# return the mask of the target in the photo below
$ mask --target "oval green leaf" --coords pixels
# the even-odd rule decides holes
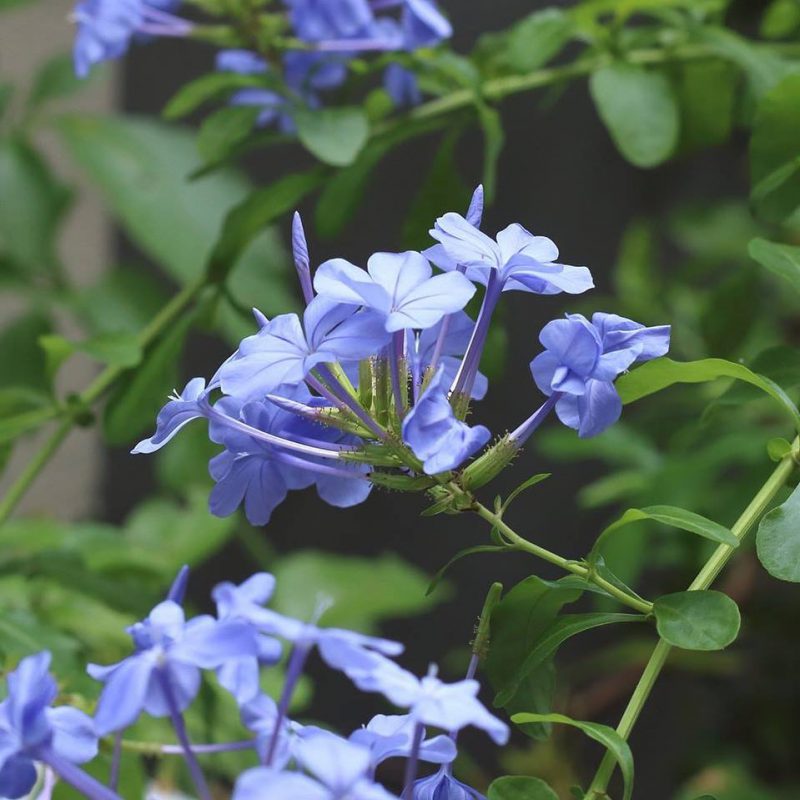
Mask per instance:
[[[736,603],[722,592],[710,591],[687,591],[662,596],[655,601],[653,610],[659,635],[668,643],[679,648],[690,650],[711,651],[723,649],[734,641],[738,633],[740,625],[740,614]]]
[[[537,777],[521,776],[503,776],[493,781],[488,790],[488,800],[558,800],[558,796],[552,788],[543,780]]]
[[[366,143],[369,133],[369,126],[367,118],[363,110],[356,107],[342,107],[321,109],[298,108],[293,115],[299,138],[303,145],[322,162],[339,167],[351,165]]]
[[[623,800],[631,800],[634,776],[634,766],[632,753],[628,744],[614,729],[598,723],[579,721],[560,714],[543,714],[521,713],[512,716],[512,721],[517,724],[536,722],[546,722],[564,724],[580,729],[585,735],[602,744],[611,754],[619,765],[624,780]]]
[[[762,520],[759,526],[756,542],[758,557],[765,569],[774,577],[788,582],[800,582],[800,487],[798,487],[782,505],[769,512]]]
[[[591,74],[590,90],[599,114],[621,154],[629,161],[639,167],[653,167],[668,159],[677,145],[679,133],[679,109],[671,83],[664,74],[630,64],[616,63]]]

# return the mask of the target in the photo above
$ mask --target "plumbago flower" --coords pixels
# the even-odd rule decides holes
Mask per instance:
[[[82,0],[75,6],[72,16],[77,28],[73,52],[75,72],[80,77],[86,77],[94,65],[103,61],[119,58],[126,53],[132,41],[153,36],[186,37],[192,32],[193,24],[171,13],[180,5],[179,0],[91,0]]]
[[[265,524],[289,491],[315,486],[321,499],[343,508],[365,501],[373,485],[408,491],[427,491],[440,509],[459,510],[454,499],[464,498],[504,469],[552,410],[582,437],[598,435],[620,417],[621,403],[613,381],[634,365],[666,354],[669,346],[669,326],[648,327],[616,315],[597,313],[590,320],[574,314],[547,324],[539,336],[545,350],[530,363],[535,382],[548,399],[526,420],[490,445],[491,431],[470,419],[472,401],[485,397],[489,383],[479,369],[494,311],[505,290],[521,290],[530,295],[584,292],[594,285],[589,269],[560,264],[554,243],[513,223],[492,239],[481,232],[484,193],[477,187],[465,216],[453,212],[441,216],[430,233],[439,242],[423,252],[374,253],[364,269],[340,257],[327,260],[313,272],[304,231],[298,214],[292,225],[292,248],[305,306],[303,314],[283,314],[269,320],[255,310],[257,328],[222,365],[208,383],[196,377],[159,412],[154,435],[135,446],[134,453],[150,453],[165,445],[191,420],[206,419],[211,440],[224,448],[208,465],[216,484],[210,498],[211,512],[224,517],[242,505],[251,524]],[[486,287],[476,320],[464,310],[476,291],[475,283]]]
[[[219,71],[249,76],[265,76],[265,80],[236,90],[229,97],[230,104],[256,106],[259,110],[255,123],[260,126],[276,124],[283,132],[292,133],[295,129],[293,114],[296,107],[320,108],[325,92],[341,87],[348,77],[348,61],[371,52],[401,54],[435,46],[452,36],[452,27],[432,0],[282,0],[283,9],[267,10],[269,22],[264,29],[274,30],[274,41],[266,41],[260,53],[239,49],[224,50],[218,54],[216,66]],[[124,56],[132,41],[145,41],[154,36],[186,37],[196,32],[193,23],[174,15],[181,0],[80,0],[72,13],[77,26],[74,50],[75,71],[84,78],[95,64]],[[394,61],[385,70],[385,87],[397,106],[420,102],[421,94],[414,73]],[[287,50],[287,42],[293,41],[295,46]]]
[[[403,650],[398,643],[346,630],[320,627],[313,622],[289,618],[265,606],[276,586],[273,576],[259,572],[238,585],[227,581],[213,588],[219,619],[203,616],[186,619],[181,607],[188,580],[188,568],[181,569],[166,597],[146,619],[128,629],[135,643],[136,653],[110,668],[88,667],[89,674],[105,683],[94,718],[68,706],[51,707],[58,688],[49,673],[50,655],[45,652],[24,659],[7,678],[7,698],[0,703],[0,794],[14,799],[28,794],[37,782],[37,763],[47,766],[49,786],[61,779],[90,800],[121,800],[114,788],[126,748],[123,731],[143,713],[170,718],[179,745],[147,743],[160,756],[183,755],[199,800],[211,800],[201,760],[204,754],[251,749],[259,764],[243,772],[234,785],[234,800],[390,800],[399,796],[381,781],[380,768],[389,759],[405,759],[402,798],[451,797],[427,793],[427,785],[467,788],[452,777],[452,765],[457,755],[457,732],[469,724],[487,732],[497,744],[506,742],[509,729],[477,700],[478,683],[472,679],[481,651],[475,647],[467,680],[446,685],[432,671],[420,680],[392,660]],[[289,717],[289,702],[308,655],[316,648],[325,664],[346,674],[356,688],[383,694],[391,703],[408,709],[408,715],[377,715],[348,737]],[[248,659],[256,666],[255,695],[234,691],[243,725],[252,735],[236,741],[192,744],[181,715],[198,693],[201,671],[236,674]],[[76,766],[96,757],[99,735],[115,732],[110,786],[103,785]],[[276,665],[278,638],[293,646],[278,701],[260,691],[261,674]],[[416,779],[421,762],[441,767],[431,778]]]

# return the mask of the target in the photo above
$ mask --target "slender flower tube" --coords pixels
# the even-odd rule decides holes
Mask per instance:
[[[540,425],[556,405],[562,394],[561,392],[554,392],[534,413],[512,432],[509,435],[508,439],[514,446],[521,448]]]
[[[267,748],[264,762],[265,766],[271,766],[274,758],[282,727],[287,715],[289,706],[295,689],[299,680],[311,649],[309,644],[303,642],[296,644],[291,654],[282,692],[279,700],[273,732]]]
[[[169,714],[172,724],[182,748],[184,757],[193,782],[201,800],[211,800],[211,794],[201,768],[191,745],[181,711],[172,686],[168,672],[163,669],[158,669],[157,676],[169,710]]]
[[[424,725],[418,722],[415,726],[411,751],[407,761],[404,776],[404,786],[402,796],[402,800],[412,800],[413,796],[414,783],[416,779],[419,763],[419,758],[420,750],[425,733]]]

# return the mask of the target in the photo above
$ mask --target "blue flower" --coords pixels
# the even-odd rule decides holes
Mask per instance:
[[[449,386],[455,377],[461,362],[460,358],[466,351],[476,323],[464,312],[456,312],[443,320],[434,327],[421,331],[416,340],[416,349],[408,354],[409,361],[418,375],[422,375],[428,368],[442,366],[444,374],[443,383]],[[477,401],[483,399],[488,391],[488,378],[478,371],[470,396]],[[438,341],[445,327],[441,345]],[[439,350],[437,360],[437,346]]]
[[[261,665],[273,665],[280,660],[282,649],[280,642],[268,635],[258,633],[256,638],[257,654],[229,658],[217,669],[216,674],[221,685],[233,694],[239,704],[247,703],[257,697],[260,691],[259,673]],[[223,582],[214,587],[212,595],[217,607],[217,616],[219,620],[240,620],[253,624],[263,606],[270,598],[274,590],[275,580],[273,576],[266,573],[256,573],[238,586],[229,582]]]
[[[463,309],[475,292],[475,287],[460,273],[455,272],[433,276],[430,264],[420,253],[410,251],[402,253],[377,253],[370,257],[366,271],[343,259],[332,259],[319,266],[314,278],[314,287],[319,294],[336,302],[362,306],[380,314],[385,321],[385,331],[393,332],[409,329],[424,329],[436,325],[444,316]]]
[[[455,469],[484,445],[492,435],[485,426],[479,425],[471,427],[456,418],[447,395],[447,385],[444,369],[440,368],[414,406],[402,421],[402,439],[423,463],[425,473],[431,475]]]
[[[403,7],[401,17],[401,24],[406,48],[410,50],[422,47],[430,47],[452,36],[453,30],[449,21],[442,14],[433,0],[403,0]]]
[[[431,668],[430,673],[421,679],[387,659],[382,659],[378,665],[368,672],[355,673],[353,677],[356,686],[363,691],[380,692],[393,704],[401,708],[409,709],[409,715],[417,724],[428,725],[452,732],[456,732],[467,726],[477,727],[487,732],[497,744],[505,744],[509,736],[508,726],[488,712],[477,698],[480,686],[477,681],[469,679],[450,684],[443,683],[436,675],[435,668]]]
[[[138,35],[186,36],[192,30],[192,24],[169,13],[178,3],[173,0],[151,0],[150,4],[139,0],[83,0],[74,7],[73,18],[78,26],[73,51],[75,72],[80,77],[86,77],[92,66],[100,62],[117,58],[126,52],[132,39]]]
[[[633,364],[664,355],[669,349],[670,327],[666,326],[649,328],[617,315],[596,313],[590,322],[580,314],[567,315],[565,319],[551,321],[542,329],[539,339],[546,349],[531,362],[531,370],[538,388],[549,397],[556,395],[555,409],[559,418],[564,424],[577,430],[579,435],[584,438],[597,435],[619,419],[623,405],[612,382]]]
[[[392,63],[385,69],[383,79],[384,87],[396,107],[400,108],[417,105],[422,101],[422,95],[415,73],[397,63]]]
[[[299,739],[294,750],[296,759],[307,775],[296,772],[284,772],[264,767],[248,770],[239,777],[234,790],[233,800],[319,800],[397,800],[391,794],[367,777],[370,769],[370,759],[368,751],[331,733],[319,731]]]
[[[91,718],[76,709],[64,706],[52,708],[51,704],[58,694],[56,682],[49,673],[51,657],[47,651],[23,659],[18,666],[7,678],[8,696],[0,704],[0,797],[15,799],[27,795],[38,779],[34,762],[57,763],[62,760],[77,765],[91,760],[97,753],[97,736]]]
[[[176,393],[170,396],[169,402],[160,410],[156,422],[156,431],[150,438],[140,441],[131,452],[135,454],[145,454],[155,452],[168,442],[187,424],[193,420],[205,416],[199,402],[207,393],[205,380],[201,378],[193,378],[186,385],[180,394]]]
[[[218,373],[223,392],[241,398],[262,398],[279,387],[299,385],[312,369],[320,364],[359,359],[370,355],[381,349],[388,340],[381,316],[368,311],[359,312],[351,305],[335,302],[323,297],[316,297],[305,309],[302,326],[297,314],[285,314],[274,318],[256,334],[243,340],[236,355],[222,366]]]
[[[398,757],[407,757],[411,754],[416,723],[410,715],[384,715],[380,714],[373,717],[367,725],[355,731],[350,735],[349,740],[369,751],[371,765],[373,769],[389,758]],[[417,757],[423,761],[440,764],[448,764],[454,760],[456,755],[456,746],[451,737],[446,735],[439,735],[422,740]]]
[[[127,727],[133,723],[143,710],[153,716],[169,716],[172,712],[168,692],[173,696],[178,710],[183,711],[199,692],[201,669],[217,669],[231,659],[257,655],[257,645],[254,631],[249,624],[235,620],[218,621],[209,616],[200,616],[186,622],[182,607],[172,600],[166,600],[155,607],[146,619],[127,628],[135,647],[134,654],[111,666],[88,665],[90,676],[105,683],[95,717],[95,725],[101,735]]]
[[[415,782],[411,796],[411,800],[486,800],[485,796],[452,777],[447,767],[443,767],[436,773]]]
[[[547,295],[560,293],[579,294],[593,287],[592,275],[587,268],[569,266],[557,263],[558,249],[550,239],[532,234],[519,224],[513,224],[498,233],[496,240],[492,239],[457,213],[449,212],[438,219],[429,234],[440,243],[423,252],[431,261],[443,270],[455,270],[459,265],[466,268],[466,276],[471,280],[487,285],[494,283],[504,291],[518,290]]]
[[[338,507],[347,507],[364,502],[372,487],[365,477],[369,466],[349,463],[333,466],[311,456],[298,457],[280,446],[257,438],[256,432],[279,437],[279,441],[313,441],[335,447],[356,445],[359,440],[334,428],[326,427],[304,420],[268,401],[242,404],[232,398],[222,398],[213,409],[229,413],[212,417],[211,438],[227,448],[209,462],[209,471],[216,484],[209,498],[210,511],[217,516],[229,516],[243,503],[247,519],[254,525],[266,525],[273,511],[285,498],[289,490],[299,490],[315,485],[319,495],[325,502]],[[231,426],[228,420],[240,420],[253,434]],[[310,399],[309,392],[301,390],[295,393],[295,399]]]
[[[290,17],[295,33],[301,38],[307,41],[313,41],[338,38],[352,38],[362,36],[374,22],[374,16],[367,0],[285,0],[290,10]]]

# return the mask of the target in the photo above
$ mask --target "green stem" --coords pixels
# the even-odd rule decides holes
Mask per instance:
[[[737,539],[741,542],[760,518],[791,475],[796,465],[796,458],[800,442],[800,436],[794,442],[791,452],[784,457],[741,515],[731,529]],[[654,650],[621,718],[617,731],[622,738],[627,740],[670,654],[672,647],[661,639]],[[718,546],[689,586],[689,591],[700,591],[708,589],[738,548],[723,544]],[[607,787],[616,765],[616,760],[607,752],[586,795],[591,800],[599,800],[607,797]]]
[[[56,429],[24,469],[0,503],[0,525],[6,522],[32,485],[38,476],[58,450],[76,423],[74,409],[67,408]],[[205,280],[200,280],[184,288],[169,301],[140,333],[137,339],[141,347],[145,348],[152,343],[193,300],[205,285]],[[96,402],[128,369],[114,366],[105,368],[90,385],[77,397],[76,408],[85,408]]]
[[[570,573],[578,576],[594,584],[624,604],[644,614],[650,614],[652,610],[652,604],[621,589],[603,578],[581,563],[569,560],[520,536],[503,521],[502,517],[476,501],[472,510],[500,531],[513,549],[529,553]]]

